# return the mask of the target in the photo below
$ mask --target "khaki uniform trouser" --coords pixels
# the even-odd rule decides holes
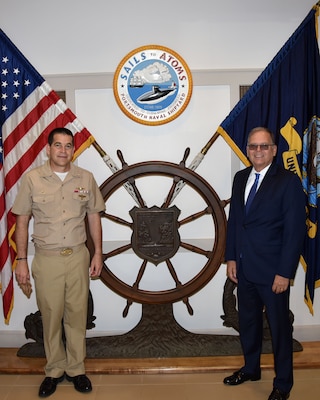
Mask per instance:
[[[85,342],[87,315],[89,284],[89,268],[90,258],[88,250],[85,245],[76,247],[72,254],[61,255],[58,251],[36,251],[32,266],[32,274],[34,278],[37,302],[42,318],[44,345],[47,362],[45,369],[46,376],[58,378],[65,372],[72,377],[85,373],[84,364],[86,353],[86,347]],[[66,345],[64,345],[62,337],[62,319],[66,340]]]

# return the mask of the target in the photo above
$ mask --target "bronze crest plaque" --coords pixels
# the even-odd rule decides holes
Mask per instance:
[[[139,257],[143,259],[146,259],[156,265],[173,256],[178,250],[180,243],[180,236],[178,230],[178,218],[180,214],[180,210],[175,206],[168,208],[160,208],[156,206],[149,208],[141,208],[135,207],[129,211],[133,221],[133,231],[131,239],[132,248]]]

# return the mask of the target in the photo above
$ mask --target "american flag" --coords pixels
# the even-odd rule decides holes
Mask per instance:
[[[67,127],[74,133],[75,143],[75,157],[94,142],[94,138],[36,70],[5,34],[0,29],[0,58],[1,98],[0,123],[1,127],[0,140],[0,259],[1,282],[0,286],[2,295],[3,311],[5,321],[8,325],[13,307],[13,272],[15,265],[16,248],[14,241],[15,218],[11,211],[12,206],[17,193],[21,175],[28,170],[42,164],[46,158],[45,148],[49,132],[56,127]]]

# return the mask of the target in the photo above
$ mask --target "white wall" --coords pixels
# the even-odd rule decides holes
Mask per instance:
[[[57,1],[37,0],[0,1],[0,26],[41,74],[45,76],[55,89],[64,90],[78,73],[81,83],[67,91],[67,101],[104,150],[120,165],[116,155],[117,149],[121,149],[128,163],[152,160],[161,160],[179,163],[186,147],[192,148],[187,165],[207,142],[235,103],[238,84],[251,84],[253,79],[243,81],[241,70],[262,70],[298,26],[314,4],[313,0],[270,0],[266,2],[259,0],[230,1],[223,3],[219,0],[175,1],[164,0],[159,3],[138,1],[107,2],[103,0],[94,0],[88,3],[81,0]],[[190,103],[182,115],[170,123],[159,126],[145,126],[134,122],[124,115],[116,104],[110,83],[101,82],[102,73],[112,74],[123,57],[135,48],[152,43],[170,47],[184,58],[196,79]],[[222,265],[212,281],[201,291],[190,299],[195,314],[190,317],[182,303],[174,304],[175,317],[180,324],[191,331],[235,333],[222,326],[222,296],[226,268]],[[121,318],[126,300],[114,294],[101,281],[94,281],[90,283],[94,299],[96,328],[88,332],[89,336],[119,333],[129,330],[140,320],[141,306],[134,303],[127,318]],[[219,138],[196,171],[213,186],[221,199],[227,199],[230,195],[233,172],[241,166],[223,139]],[[291,308],[295,316],[295,337],[301,340],[320,340],[320,295],[316,290],[313,317],[303,302],[304,284],[304,273],[300,265],[292,291]],[[15,286],[15,303],[9,326],[0,319],[0,346],[15,346],[25,342],[23,322],[26,315],[37,310],[34,293],[28,301]],[[112,174],[93,147],[79,157],[78,164],[94,172],[99,185]],[[104,222],[104,241],[126,240],[128,233]],[[150,202],[162,202],[164,194],[159,189],[161,182],[148,183],[147,196]],[[130,265],[136,256],[132,254],[121,255],[121,264]],[[127,210],[130,200],[126,198],[117,203],[117,210]],[[160,285],[165,278],[157,269],[150,266]],[[193,233],[194,237],[207,237],[205,226]],[[176,262],[178,267],[186,262],[184,252],[178,254]],[[188,197],[182,191],[180,201],[182,208],[188,206]],[[91,78],[99,73],[99,84],[90,86]],[[217,81],[207,78],[208,72],[217,71]],[[234,70],[229,81],[225,77],[225,71]]]
[[[89,2],[81,0],[27,0],[17,0],[11,1],[1,0],[0,25],[3,30],[42,74],[84,73],[109,71],[114,72],[120,60],[132,50],[143,45],[158,44],[171,48],[183,56],[191,69],[264,68],[315,4],[316,0],[244,0],[240,2],[236,0],[223,1],[217,0],[166,0],[150,3],[145,0],[137,0],[133,2],[129,0],[117,1],[95,0]]]

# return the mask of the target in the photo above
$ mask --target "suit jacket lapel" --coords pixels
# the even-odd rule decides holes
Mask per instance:
[[[245,192],[247,181],[252,169],[252,167],[250,167],[246,169],[244,174],[242,176],[243,179],[241,183],[240,181],[241,189],[241,204],[243,212],[245,213]]]

